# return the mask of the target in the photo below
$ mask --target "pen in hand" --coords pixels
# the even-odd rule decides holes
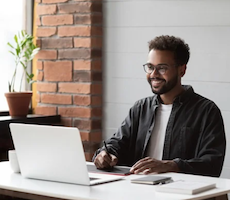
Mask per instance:
[[[106,152],[110,159],[112,159],[112,158],[109,152],[105,141],[103,141],[105,149]]]

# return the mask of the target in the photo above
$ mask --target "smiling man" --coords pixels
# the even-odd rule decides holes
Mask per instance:
[[[189,47],[182,39],[172,36],[160,36],[149,42],[149,51],[147,63],[143,65],[146,76],[154,95],[137,101],[130,110],[128,115],[117,131],[106,143],[107,148],[103,147],[97,150],[93,159],[97,168],[107,168],[116,165],[124,165],[131,166],[131,172],[136,174],[141,173],[147,174],[152,173],[177,172],[213,176],[220,176],[225,155],[226,143],[223,121],[219,108],[210,100],[194,92],[191,86],[181,84],[181,79],[185,74],[188,61],[190,56]]]

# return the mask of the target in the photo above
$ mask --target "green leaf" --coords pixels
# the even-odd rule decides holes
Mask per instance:
[[[9,52],[15,56],[15,54],[11,51],[9,51]]]
[[[15,42],[18,44],[18,39],[16,34],[14,37]]]
[[[8,41],[7,45],[14,49],[14,48]]]
[[[21,34],[24,38],[25,34],[25,31],[23,30],[22,29]]]
[[[22,67],[24,72],[22,76],[23,78],[24,74],[28,83],[31,84],[36,81],[32,80],[35,74],[30,74],[27,72],[27,68],[28,64],[34,57],[38,52],[40,50],[33,42],[34,37],[32,35],[28,34],[27,34],[25,30],[20,30],[14,37],[14,39],[15,43],[7,43],[10,48],[15,50],[9,51],[15,58],[15,62],[16,64],[14,74],[9,85],[9,91],[12,92],[14,91],[14,87],[16,76],[17,69],[18,67]]]

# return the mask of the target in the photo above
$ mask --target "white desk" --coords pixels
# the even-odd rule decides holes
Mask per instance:
[[[143,176],[141,175],[132,175],[124,177],[124,180],[93,186],[85,186],[70,184],[59,183],[55,182],[27,179],[23,178],[20,174],[12,172],[8,162],[0,162],[0,193],[10,195],[17,197],[27,198],[35,200],[41,199],[44,200],[53,198],[51,199],[85,200],[149,200],[147,199],[155,200],[170,200],[193,199],[199,200],[222,195],[227,194],[230,190],[230,180],[226,179],[215,178],[199,176],[181,174],[175,173],[171,173],[161,174],[164,175],[171,176],[175,180],[181,180],[208,181],[217,183],[217,188],[212,190],[208,191],[195,195],[185,195],[168,193],[164,193],[156,192],[155,189],[156,186],[150,185],[134,184],[130,182],[130,178],[131,179]]]

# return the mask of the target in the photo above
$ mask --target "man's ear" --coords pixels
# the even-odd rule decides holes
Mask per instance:
[[[187,67],[185,63],[184,66],[183,64],[180,68],[180,76],[183,77],[185,75]]]

